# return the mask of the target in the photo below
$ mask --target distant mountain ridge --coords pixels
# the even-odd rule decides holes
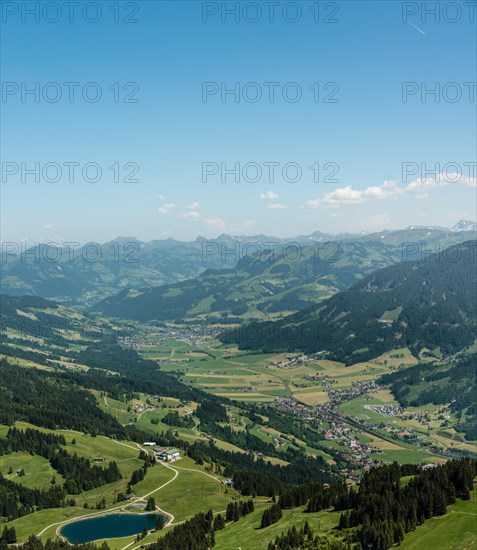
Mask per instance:
[[[402,231],[371,235],[353,240],[307,243],[295,257],[284,257],[284,248],[263,250],[255,257],[244,256],[235,267],[221,270],[211,269],[192,279],[169,285],[122,291],[99,302],[91,309],[106,315],[143,321],[193,321],[223,323],[275,319],[287,314],[304,309],[348,288],[363,277],[381,268],[407,260],[420,260],[434,251],[444,249],[450,236],[453,243],[468,237],[469,233],[454,234],[426,230]],[[295,251],[294,245],[290,245],[290,250]]]
[[[334,235],[319,232],[288,238],[277,238],[263,235],[251,236],[234,236],[223,234],[215,239],[198,238],[191,242],[182,242],[172,238],[142,242],[134,237],[122,236],[103,244],[93,243],[73,248],[62,245],[57,247],[40,244],[20,253],[17,247],[4,243],[0,265],[0,292],[11,295],[35,295],[53,299],[64,304],[86,307],[126,289],[136,290],[170,284],[195,278],[210,269],[225,269],[235,267],[243,258],[257,253],[265,255],[267,251],[276,248],[282,250],[289,244],[302,248],[319,243],[351,241],[358,243],[365,241],[400,246],[405,242],[425,242],[431,247],[437,242],[459,242],[473,237],[472,232],[422,228],[378,232],[367,235],[346,233]],[[337,285],[338,290],[344,287]]]
[[[477,301],[477,241],[473,240],[457,245],[419,261],[399,263],[376,271],[348,289],[335,295],[319,304],[275,322],[256,323],[227,332],[221,337],[224,342],[234,342],[244,349],[256,349],[268,352],[299,350],[307,352],[325,352],[333,359],[350,364],[371,359],[398,347],[408,347],[416,353],[425,348],[445,356],[455,353],[473,344],[477,336],[477,317],[475,312]]]
[[[402,251],[399,247],[386,245],[380,242],[367,243],[349,242],[344,241],[304,247],[298,259],[291,261],[283,257],[282,250],[269,250],[254,258],[243,257],[233,269],[210,269],[195,278],[169,285],[135,290],[125,290],[116,295],[106,298],[91,309],[111,316],[145,321],[154,320],[167,321],[187,319],[204,320],[208,322],[230,322],[237,318],[264,319],[285,312],[296,311],[327,297],[353,284],[362,275],[399,260]]]

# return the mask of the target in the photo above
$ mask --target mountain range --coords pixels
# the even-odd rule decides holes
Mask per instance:
[[[381,268],[408,260],[420,260],[435,251],[444,250],[447,246],[475,237],[475,233],[466,231],[452,233],[438,229],[417,228],[405,230],[379,233],[352,239],[307,243],[296,246],[289,243],[277,246],[274,250],[262,248],[255,254],[258,248],[249,246],[251,252],[240,259],[235,267],[224,269],[209,269],[198,277],[168,285],[137,289],[126,289],[95,304],[90,310],[114,317],[144,321],[200,321],[227,323],[255,320],[276,319],[284,315],[304,309],[348,288],[363,277]]]
[[[275,322],[252,323],[229,331],[222,335],[222,342],[237,343],[244,349],[256,349],[267,352],[299,350],[312,353],[321,352],[332,359],[350,364],[371,359],[397,348],[408,347],[417,357],[421,351],[426,350],[436,357],[448,356],[475,344],[477,336],[477,322],[475,311],[477,300],[477,241],[471,240],[451,247],[446,250],[417,261],[402,262],[374,272],[347,289],[318,304]]]
[[[462,220],[451,229],[431,227],[417,227],[393,231],[387,230],[368,235],[343,233],[335,235],[320,232],[288,238],[277,238],[264,235],[248,236],[234,236],[223,234],[214,239],[199,237],[190,243],[171,239],[143,242],[133,237],[120,237],[103,244],[89,243],[85,245],[49,244],[43,243],[27,247],[18,243],[2,243],[2,259],[0,263],[0,292],[11,295],[35,295],[53,299],[64,304],[86,307],[126,289],[136,290],[170,284],[194,278],[211,269],[225,269],[235,267],[244,259],[254,256],[266,256],[268,251],[273,250],[280,254],[293,243],[302,250],[307,246],[348,241],[380,243],[384,245],[400,246],[406,242],[418,242],[433,250],[435,243],[461,242],[473,237],[472,233],[476,231],[476,223]],[[319,250],[318,254],[332,254],[335,244]],[[377,262],[375,268],[388,264]],[[343,289],[342,285],[338,283],[335,289]],[[326,297],[327,289],[321,294]]]

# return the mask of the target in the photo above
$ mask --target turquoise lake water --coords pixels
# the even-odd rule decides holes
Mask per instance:
[[[145,525],[148,530],[154,529],[158,518],[162,516],[166,523],[167,519],[164,515],[157,513],[150,513],[148,514],[109,514],[102,516],[81,520],[65,525],[60,531],[60,535],[67,539],[68,543],[84,543],[106,538],[115,538],[135,535],[141,533]]]

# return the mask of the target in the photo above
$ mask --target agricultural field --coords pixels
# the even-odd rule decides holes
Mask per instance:
[[[329,402],[329,390],[336,392],[347,392],[351,395],[339,404],[338,411],[344,415],[372,427],[372,434],[363,434],[358,430],[358,439],[373,446],[377,454],[372,457],[387,462],[393,461],[414,463],[439,462],[439,458],[426,450],[426,445],[436,445],[443,449],[450,447],[469,451],[476,449],[472,442],[465,442],[460,434],[452,430],[443,430],[442,410],[432,407],[402,411],[389,390],[381,389],[370,391],[356,398],[352,397],[353,388],[360,384],[372,384],[380,375],[415,365],[417,360],[407,348],[400,348],[369,361],[348,366],[335,361],[305,358],[296,353],[262,354],[243,352],[232,346],[224,346],[212,338],[204,338],[192,343],[164,337],[162,342],[152,350],[148,345],[139,348],[140,354],[146,350],[148,358],[160,351],[162,369],[176,373],[181,380],[212,394],[245,403],[272,403],[279,397],[290,397],[308,406],[323,406]],[[326,446],[344,452],[343,445],[336,441],[324,441],[321,450],[306,448],[309,453],[322,454]],[[261,439],[271,443],[261,426],[257,425],[252,433]],[[197,434],[178,430],[184,437],[195,438]]]
[[[349,389],[353,383],[368,380],[373,380],[378,376],[398,368],[404,368],[418,362],[406,348],[396,350],[393,354],[379,357],[372,361],[346,366],[342,363],[326,360],[309,360],[301,361],[298,353],[261,354],[238,351],[236,347],[223,345],[211,338],[200,339],[193,343],[162,335],[155,338],[153,345],[146,340],[138,345],[138,350],[144,357],[161,361],[161,368],[166,371],[178,373],[183,381],[208,392],[239,401],[273,401],[276,396],[292,396],[308,405],[319,405],[327,402],[326,382],[312,379],[324,375],[330,378],[334,389]]]
[[[300,448],[334,466],[339,460],[335,450],[345,457],[351,481],[358,479],[365,465],[374,461],[419,464],[445,462],[444,457],[431,452],[429,444],[471,451],[475,447],[451,427],[457,421],[446,405],[401,409],[389,390],[371,384],[379,375],[414,365],[417,360],[405,349],[368,361],[349,366],[324,359],[308,358],[295,353],[263,354],[242,352],[233,346],[224,346],[213,339],[191,341],[178,335],[134,344],[143,356],[158,361],[164,371],[175,373],[180,380],[209,393],[234,400],[226,405],[228,419],[217,423],[237,433],[246,430],[258,439],[275,447],[275,452],[265,450],[263,458],[273,464],[287,466],[290,455],[280,453]],[[223,484],[223,477],[207,465],[199,466],[187,457],[169,464],[158,464],[148,470],[146,478],[134,485],[132,501],[117,502],[119,493],[125,493],[132,473],[142,467],[138,444],[72,431],[56,430],[66,438],[66,448],[69,453],[106,463],[115,460],[123,477],[119,481],[76,495],[72,504],[64,508],[42,510],[6,524],[15,527],[20,543],[33,533],[39,535],[43,541],[55,536],[65,522],[76,518],[114,511],[138,512],[143,510],[148,497],[153,496],[158,507],[169,515],[171,526],[181,523],[201,511],[225,512],[228,502],[242,498],[234,489]],[[141,393],[125,394],[115,400],[104,392],[90,390],[101,410],[111,415],[122,425],[132,424],[150,435],[171,431],[182,440],[207,442],[212,439],[218,448],[239,453],[249,450],[203,432],[195,413],[199,403]],[[262,547],[293,525],[298,528],[307,520],[316,533],[339,537],[335,529],[340,514],[329,510],[313,514],[304,514],[304,509],[286,510],[278,523],[265,529],[258,529],[261,515],[268,505],[266,498],[257,496],[255,512],[216,533],[216,548],[227,550],[238,548],[253,550]],[[31,488],[48,488],[54,475],[60,483],[62,478],[51,467],[48,460],[24,452],[0,457],[0,472],[7,478]],[[302,410],[325,411],[295,423],[313,427],[315,448],[305,440],[310,432],[294,430],[302,439],[286,432],[288,424],[276,424],[282,432],[271,427],[273,414],[262,409],[259,416],[252,416],[243,404],[249,402],[283,404],[286,414],[297,414]],[[446,535],[449,547],[458,550],[461,539],[470,549],[474,543],[470,526],[475,517],[466,507],[468,503],[458,503],[445,517],[431,520],[442,530],[457,528],[461,538]],[[404,548],[438,547],[434,529],[425,525],[406,538]],[[169,412],[192,418],[187,427],[174,426],[162,421]],[[107,541],[112,549],[135,548],[135,536]],[[150,533],[140,544],[148,544],[162,533]],[[104,510],[98,511],[95,506],[104,499],[106,503]],[[33,427],[23,422],[16,422],[18,428]],[[362,382],[367,389],[355,396]],[[8,428],[0,425],[0,435],[5,435]],[[330,403],[333,408],[330,416],[326,416]],[[17,476],[20,469],[26,471],[23,477]],[[354,455],[359,455],[358,462],[353,463]]]

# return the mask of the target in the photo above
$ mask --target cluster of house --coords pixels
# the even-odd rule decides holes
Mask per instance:
[[[295,399],[287,397],[276,397],[275,402],[276,407],[281,410],[285,412],[295,412],[303,410],[312,410],[312,407],[306,407],[302,404],[296,401]]]
[[[120,336],[117,338],[117,342],[120,346],[131,349],[138,350],[142,347],[140,343],[136,341],[137,339],[135,335],[132,336]]]
[[[371,445],[364,443],[353,437],[349,437],[349,438],[339,441],[338,444],[349,448],[352,453],[348,458],[355,466],[362,467],[371,462],[367,455],[370,453],[375,454],[382,454],[382,451]]]
[[[349,479],[353,479],[353,471],[364,471],[379,462],[375,457],[368,456],[382,453],[378,449],[371,445],[361,442],[351,430],[348,424],[340,418],[340,414],[329,408],[329,404],[317,407],[306,406],[291,399],[286,397],[281,397],[276,400],[275,405],[278,409],[290,413],[307,420],[312,420],[318,423],[326,423],[330,426],[324,433],[325,440],[336,440],[336,444],[349,450],[343,449],[343,456],[350,465],[350,469],[345,471]]]
[[[392,404],[366,404],[362,407],[371,411],[386,417],[395,417],[401,414],[404,410],[400,407]]]
[[[370,401],[375,401],[368,394],[377,392],[382,389],[374,380],[366,379],[353,382],[350,388],[338,389],[333,388],[334,379],[326,375],[305,376],[305,379],[315,382],[320,382],[326,389],[329,399],[326,403],[312,407],[299,402],[289,397],[277,397],[273,406],[282,411],[318,424],[329,426],[324,433],[325,440],[335,440],[334,444],[343,447],[342,455],[348,463],[348,468],[342,471],[350,480],[358,480],[363,472],[377,464],[384,463],[376,456],[384,453],[373,445],[361,442],[358,438],[360,433],[376,429],[375,425],[363,419],[354,419],[353,426],[349,425],[346,416],[339,411],[338,406],[341,402],[363,396]],[[374,403],[365,404],[364,408],[386,417],[397,417],[401,420],[414,420],[426,425],[429,421],[429,411],[409,412],[402,408],[393,404],[378,404]],[[379,427],[392,435],[392,438],[403,440],[418,445],[428,445],[431,451],[442,454],[449,454],[449,451],[425,442],[420,438],[420,434],[410,429],[389,426],[382,423]],[[441,421],[448,419],[443,410],[439,410],[436,414]],[[403,354],[398,353],[387,355],[391,359],[403,358]]]
[[[313,381],[325,383],[326,382],[330,384],[333,383],[337,383],[337,381],[330,376],[328,375],[308,375],[303,378],[306,380]]]
[[[145,447],[152,447],[153,449],[154,455],[156,459],[167,462],[171,462],[180,459],[180,451],[175,448],[170,448],[170,449],[157,446],[155,442],[144,442],[143,445]]]
[[[387,354],[386,352],[385,356],[386,356],[393,359],[399,358],[403,358],[404,357],[404,353],[399,353]]]
[[[135,413],[141,413],[147,411],[151,411],[155,410],[156,406],[155,408],[153,405],[147,404],[140,402],[137,401],[132,403],[133,409]]]
[[[327,440],[347,438],[349,437],[350,429],[345,423],[339,422],[335,420],[331,420],[329,423],[330,427],[325,433],[325,439]]]
[[[202,326],[190,326],[186,327],[159,327],[141,328],[141,332],[130,336],[118,337],[118,343],[124,347],[130,348],[138,350],[144,346],[153,345],[161,345],[164,341],[164,339],[171,338],[184,341],[190,344],[194,344],[203,339],[204,333]]]
[[[215,390],[224,390],[228,392],[237,392],[250,393],[257,392],[257,388],[251,385],[245,386],[232,386],[228,385],[224,386],[220,386],[214,385],[213,388]],[[220,375],[224,373],[213,373],[209,371],[209,374],[218,374]],[[209,386],[204,386],[205,388],[209,388]]]
[[[329,400],[329,407],[334,408],[338,403],[359,397],[365,394],[379,391],[381,388],[372,380],[365,380],[353,382],[350,388],[338,389],[333,389],[329,387],[327,389]]]
[[[415,443],[420,443],[421,441],[417,434],[413,430],[409,429],[400,429],[392,427],[386,424],[382,429],[387,432],[401,439],[407,440],[411,440]]]
[[[272,362],[270,363],[272,366],[276,366],[280,368],[289,369],[293,369],[313,360],[313,357],[304,354],[297,357],[292,358],[287,361]]]

